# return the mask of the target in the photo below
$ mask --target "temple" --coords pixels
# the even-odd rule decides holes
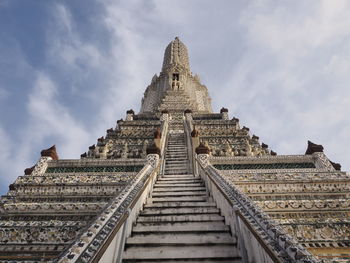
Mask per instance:
[[[253,263],[268,262],[350,262],[350,175],[342,171],[339,164],[331,162],[323,152],[323,147],[309,141],[304,155],[278,155],[273,151],[246,127],[241,127],[238,117],[229,116],[228,109],[223,108],[217,113],[213,112],[207,87],[201,83],[199,76],[191,73],[187,47],[176,37],[165,49],[164,60],[160,74],[154,76],[145,91],[140,111],[128,110],[125,119],[120,120],[82,154],[80,159],[60,159],[55,146],[43,150],[37,163],[23,172],[9,187],[9,191],[0,198],[0,262],[58,262],[62,263],[77,262],[164,262],[249,262]]]

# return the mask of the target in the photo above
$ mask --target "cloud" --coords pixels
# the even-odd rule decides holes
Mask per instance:
[[[28,16],[42,15],[42,31],[32,30],[29,17],[25,22],[29,25],[6,23],[8,32],[14,32],[11,37],[4,35],[1,45],[0,74],[5,77],[0,78],[0,109],[11,111],[11,116],[0,119],[0,143],[3,147],[0,155],[2,182],[6,186],[37,160],[41,149],[56,144],[61,158],[77,158],[109,128],[115,125],[115,121],[125,116],[125,111],[131,108],[138,111],[143,93],[154,74],[160,71],[164,49],[177,34],[189,48],[190,61],[193,72],[198,73],[213,99],[213,107],[216,111],[225,106],[248,127],[274,150],[281,154],[296,154],[305,152],[307,138],[323,145],[332,161],[340,161],[347,170],[350,157],[347,131],[349,130],[348,111],[350,92],[348,88],[350,67],[349,34],[350,19],[347,13],[349,2],[345,0],[327,1],[278,2],[271,0],[247,1],[222,1],[220,5],[211,1],[110,1],[86,1],[83,4],[67,1],[44,4],[46,15],[29,13]],[[43,50],[34,47],[28,48],[28,42],[18,36],[26,34]],[[23,23],[22,16],[18,13],[12,16]]]
[[[72,117],[68,109],[59,103],[57,99],[58,94],[57,89],[52,81],[45,73],[39,72],[32,92],[29,97],[28,110],[30,117],[30,123],[31,129],[26,139],[35,142],[42,141],[47,137],[56,137],[58,141],[61,154],[67,158],[73,158],[77,156],[88,142],[89,137],[87,129],[77,120]]]
[[[303,3],[298,2],[273,4],[269,1],[256,1],[245,9],[240,18],[241,26],[247,30],[246,39],[250,49],[249,53],[245,53],[240,61],[233,71],[227,86],[233,86],[241,98],[234,105],[245,121],[253,125],[252,129],[260,134],[260,138],[271,142],[272,147],[280,153],[288,154],[305,152],[306,140],[310,139],[325,146],[326,152],[332,160],[341,162],[345,169],[349,169],[350,152],[343,148],[348,136],[342,131],[349,130],[350,126],[347,120],[350,92],[347,86],[349,79],[349,35],[350,19],[346,11],[350,6],[349,1],[323,1],[319,4],[307,2]]]

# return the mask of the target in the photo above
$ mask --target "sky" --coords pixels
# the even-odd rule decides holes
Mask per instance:
[[[144,90],[150,83],[153,75],[160,72],[165,48],[177,35],[188,48],[192,73],[198,73],[212,98],[213,110],[217,113],[222,106],[228,108],[230,117],[239,117],[241,126],[246,126],[273,150],[279,154],[305,154],[308,139],[324,146],[326,155],[334,162],[339,162],[345,171],[350,170],[350,15],[350,0],[292,0],[286,1],[264,0],[176,0],[83,0],[52,1],[42,0],[0,0],[0,194],[5,194],[10,183],[23,174],[23,170],[34,165],[40,157],[40,151],[55,144],[60,159],[76,159],[101,137],[106,134],[107,129],[115,126],[118,119],[125,118],[126,110],[133,109],[139,111]]]

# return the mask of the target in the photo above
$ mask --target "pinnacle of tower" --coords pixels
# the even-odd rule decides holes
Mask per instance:
[[[174,64],[183,66],[185,68],[190,72],[189,59],[187,48],[180,40],[177,36],[175,40],[171,41],[165,50],[163,64],[162,71],[165,71],[169,66]]]

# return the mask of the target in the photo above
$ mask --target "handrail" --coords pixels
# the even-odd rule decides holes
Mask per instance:
[[[165,148],[167,143],[168,137],[168,132],[169,124],[168,119],[164,119],[162,122],[161,129],[161,134],[162,134],[160,142],[161,157],[160,164],[160,176],[162,176],[164,175],[165,165]]]
[[[69,263],[77,262],[82,259],[85,262],[98,262],[114,237],[121,229],[125,224],[131,212],[139,198],[148,186],[151,181],[153,183],[159,169],[159,156],[157,155],[151,154],[147,156],[148,162],[143,168],[135,177],[130,184],[125,187],[119,195],[114,198],[114,199],[95,220],[76,240],[69,248],[63,252],[56,262],[62,263],[71,262]]]
[[[243,193],[233,185],[229,184],[217,171],[213,166],[208,163],[208,155],[200,155],[195,159],[201,171],[205,173],[207,178],[217,187],[223,196],[229,203],[235,211],[234,212],[243,220],[241,220],[247,227],[274,262],[297,262],[312,263],[319,262],[315,257],[304,248],[297,244],[297,242],[289,235],[273,220],[263,211],[256,205]]]
[[[189,161],[189,165],[190,173],[194,173],[194,169],[193,165],[194,161],[193,160],[193,156],[191,134],[191,122],[190,122],[186,119],[184,119],[184,130],[185,138],[187,142],[187,152]]]

